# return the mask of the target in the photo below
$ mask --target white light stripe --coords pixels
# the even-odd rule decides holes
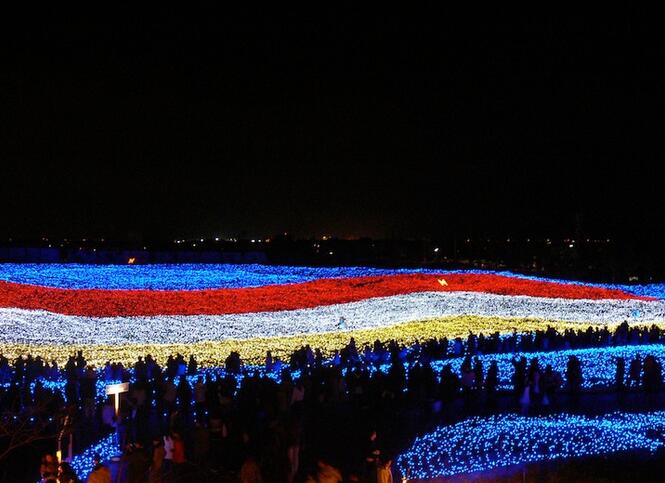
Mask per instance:
[[[354,330],[389,326],[398,323],[445,316],[468,315],[509,318],[526,318],[602,324],[627,320],[632,323],[647,323],[665,321],[665,301],[615,300],[580,300],[511,296],[466,292],[426,292],[405,295],[368,299],[362,301],[299,310],[211,316],[85,317],[11,308],[0,308],[0,343],[71,344],[181,343],[187,343],[216,340],[282,336],[338,331],[337,325],[340,317],[345,317],[348,330]]]

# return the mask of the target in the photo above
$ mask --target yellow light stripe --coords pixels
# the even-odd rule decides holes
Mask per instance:
[[[211,341],[188,344],[135,344],[122,346],[100,345],[72,345],[0,344],[0,353],[11,359],[26,354],[39,355],[47,361],[56,360],[61,367],[67,360],[68,356],[81,349],[89,364],[101,366],[108,360],[131,366],[139,357],[150,353],[160,364],[164,364],[169,355],[181,354],[188,358],[192,353],[201,367],[220,366],[231,351],[239,352],[244,363],[264,363],[266,351],[271,350],[274,357],[279,357],[286,363],[291,353],[307,343],[314,349],[319,348],[326,358],[343,347],[354,337],[359,352],[365,344],[373,344],[374,340],[387,341],[393,339],[400,343],[411,344],[417,340],[446,337],[450,339],[457,337],[466,338],[469,332],[488,335],[495,332],[502,334],[533,331],[539,329],[543,330],[549,325],[561,332],[567,329],[586,329],[589,325],[601,328],[601,324],[581,323],[537,319],[505,318],[473,316],[453,316],[398,324],[390,327],[283,337],[260,338],[245,340],[229,340]],[[622,322],[606,324],[611,330]],[[665,329],[665,322],[660,322],[652,324]]]

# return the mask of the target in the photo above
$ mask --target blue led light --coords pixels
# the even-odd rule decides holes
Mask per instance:
[[[72,467],[81,480],[87,481],[87,477],[93,468],[93,459],[96,453],[100,455],[102,461],[108,461],[112,457],[120,454],[120,449],[116,442],[116,434],[111,434],[87,448],[80,454],[73,457],[71,463]]]
[[[426,269],[381,269],[357,267],[328,267],[318,268],[262,265],[256,264],[175,264],[153,265],[91,265],[69,264],[0,264],[0,280],[28,284],[65,288],[137,289],[172,290],[191,290],[195,289],[252,287],[276,284],[300,283],[324,278],[345,277],[434,272]]]
[[[409,479],[428,479],[469,473],[539,461],[609,454],[621,451],[642,450],[654,452],[665,444],[652,433],[665,431],[665,411],[647,413],[615,413],[594,417],[564,414],[542,417],[525,417],[511,414],[488,417],[474,417],[452,425],[440,427],[427,435],[417,438],[411,447],[397,458],[397,465],[402,474]]]

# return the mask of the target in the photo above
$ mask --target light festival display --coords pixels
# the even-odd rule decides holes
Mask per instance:
[[[199,374],[223,375],[223,361],[231,351],[239,351],[244,362],[273,378],[280,378],[261,369],[267,351],[284,360],[304,343],[321,350],[326,358],[355,338],[358,349],[377,340],[394,340],[407,345],[430,338],[465,338],[469,333],[506,334],[529,332],[551,326],[557,330],[584,329],[590,325],[614,327],[625,321],[634,326],[665,326],[665,284],[633,286],[582,283],[525,276],[505,272],[371,269],[359,267],[313,268],[258,265],[158,265],[104,266],[82,265],[0,264],[0,352],[11,358],[30,353],[62,364],[78,350],[83,350],[87,361],[99,368],[108,360],[130,365],[150,352],[161,363],[171,354],[194,355],[201,366],[197,374],[189,377],[191,385]],[[653,450],[663,444],[647,436],[647,430],[662,430],[664,414],[614,414],[598,417],[563,415],[533,418],[510,415],[471,419],[436,431],[417,440],[397,461],[408,478],[426,478],[458,474],[527,462],[640,449]],[[512,389],[513,357],[538,358],[541,367],[551,364],[554,370],[564,375],[570,355],[580,359],[585,389],[604,389],[615,385],[616,360],[652,356],[665,365],[665,346],[658,344],[523,353],[478,355],[486,372],[492,360],[498,363],[498,389]],[[94,452],[107,457],[117,452],[112,436],[101,440],[75,458],[73,465],[82,478],[90,471]],[[446,364],[459,374],[463,357],[455,357],[430,363],[437,375]],[[64,393],[64,380],[54,380],[41,383]],[[97,394],[103,399],[105,381],[98,377]],[[370,366],[371,370],[387,371],[388,366]]]
[[[662,434],[665,429],[665,411],[646,413],[630,413],[618,412],[594,417],[566,414],[538,417],[528,417],[511,414],[505,414],[488,417],[472,417],[456,424],[440,427],[434,431],[416,439],[412,446],[397,458],[397,465],[402,475],[409,479],[429,479],[489,470],[496,468],[548,460],[610,454],[615,452],[641,450],[653,452],[665,445]]]
[[[327,356],[355,337],[359,345],[391,339],[406,343],[431,337],[465,337],[469,332],[502,333],[528,331],[551,325],[561,331],[581,323],[615,325],[625,320],[632,324],[665,324],[665,301],[659,286],[628,287],[614,285],[584,284],[499,273],[473,271],[393,270],[353,267],[319,268],[254,265],[156,265],[98,266],[92,265],[0,264],[0,351],[12,358],[28,352],[62,364],[75,350],[83,350],[91,363],[99,366],[108,360],[132,364],[138,356],[149,353],[162,360],[172,353],[194,354],[202,365],[218,366],[232,349],[240,352],[246,362],[261,363],[268,349],[282,358],[305,343],[322,349]],[[337,325],[341,317],[345,319],[344,328]]]

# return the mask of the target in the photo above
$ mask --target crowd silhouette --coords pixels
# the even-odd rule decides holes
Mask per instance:
[[[542,368],[537,357],[527,358],[519,353],[632,344],[656,344],[663,341],[665,333],[657,327],[631,327],[625,323],[612,330],[596,327],[560,332],[551,327],[535,332],[505,335],[470,334],[464,339],[429,339],[406,346],[390,340],[358,348],[354,340],[327,359],[320,350],[304,346],[294,352],[283,362],[268,351],[263,368],[245,365],[236,351],[225,358],[223,371],[200,368],[194,356],[171,355],[162,366],[151,356],[139,357],[131,368],[109,361],[99,370],[88,365],[82,351],[72,355],[63,367],[29,355],[11,361],[0,355],[0,409],[20,419],[41,412],[53,416],[52,427],[62,424],[63,413],[81,424],[72,424],[72,431],[85,431],[100,435],[114,433],[124,453],[119,470],[127,481],[191,481],[192,474],[231,475],[243,482],[341,481],[343,477],[370,483],[386,482],[391,471],[391,457],[381,448],[375,432],[367,428],[369,453],[355,462],[342,461],[334,455],[336,450],[318,442],[326,437],[318,414],[330,414],[339,419],[361,408],[374,408],[427,406],[431,412],[442,412],[458,403],[465,409],[482,405],[491,412],[499,397],[510,397],[523,415],[552,411],[561,392],[573,395],[583,392],[584,372],[578,358],[572,354],[562,375],[548,365]],[[614,391],[655,391],[662,386],[662,366],[656,356],[638,356],[630,361],[618,357]],[[501,394],[496,360],[484,366],[478,355],[513,353],[512,395]],[[111,399],[98,396],[98,382],[130,381],[130,391],[122,402],[117,418]],[[458,372],[444,362],[453,357],[464,358]],[[100,461],[90,478],[109,469]],[[76,481],[65,466],[65,475],[59,481]],[[441,371],[433,370],[432,361],[444,361]],[[53,385],[51,381],[64,381],[64,391]]]

